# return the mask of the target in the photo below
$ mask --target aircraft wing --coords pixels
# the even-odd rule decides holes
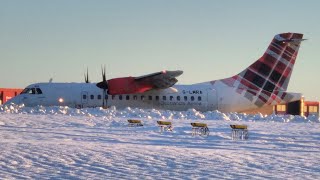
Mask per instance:
[[[175,78],[179,76],[183,73],[183,71],[163,71],[146,75],[138,77],[135,77],[135,81],[138,82],[146,83],[152,85],[154,89],[163,89],[168,88],[172,86],[179,81]]]
[[[176,71],[162,71],[137,77],[130,77],[116,78],[108,80],[108,93],[112,95],[121,94],[127,94],[142,93],[150,90],[157,89],[165,89],[170,87],[174,85],[178,80],[175,78],[179,76],[184,72],[179,70],[178,70]]]

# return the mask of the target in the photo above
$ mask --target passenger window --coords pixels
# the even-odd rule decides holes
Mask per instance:
[[[188,100],[187,96],[184,96],[184,101],[187,101]]]
[[[155,97],[158,102],[159,100],[159,96],[157,96]]]
[[[170,101],[174,100],[173,99],[173,96],[170,96]]]
[[[180,96],[177,96],[177,101],[180,101]]]
[[[126,100],[130,100],[130,96],[128,95],[126,95]]]
[[[112,95],[112,100],[116,99],[115,98],[115,95]]]
[[[37,95],[38,94],[42,94],[42,92],[40,88],[36,88]]]
[[[151,100],[152,100],[152,96],[149,96],[148,99]]]
[[[137,95],[134,95],[133,98],[135,100],[137,100]]]
[[[94,99],[94,95],[90,95],[90,98],[93,99]]]
[[[165,101],[166,100],[166,96],[163,96],[163,100]]]
[[[201,96],[198,96],[198,101],[201,101]]]
[[[195,98],[193,97],[195,96],[191,96],[191,101],[194,101]]]
[[[119,95],[119,100],[122,100],[122,95]]]
[[[141,96],[141,100],[144,100],[146,98],[143,96]]]
[[[100,100],[102,96],[100,95],[98,95],[97,98],[98,99]]]
[[[86,99],[87,97],[88,96],[84,95],[83,94],[82,99]]]

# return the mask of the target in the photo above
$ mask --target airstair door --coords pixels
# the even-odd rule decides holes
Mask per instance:
[[[86,91],[82,91],[81,94],[81,101],[82,107],[86,107],[87,106],[89,97],[88,96],[88,92]]]
[[[207,111],[211,111],[218,110],[218,97],[217,97],[218,95],[216,90],[214,89],[208,89],[207,94],[208,100],[207,107]]]

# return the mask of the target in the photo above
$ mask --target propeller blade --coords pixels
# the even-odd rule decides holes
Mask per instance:
[[[102,74],[103,83],[104,82],[106,82],[106,69],[105,65],[103,69],[101,66]]]
[[[87,73],[84,74],[85,82],[86,83],[90,83],[89,79],[88,70],[88,66],[87,69]]]
[[[107,94],[108,87],[108,83],[106,79],[106,69],[105,65],[103,68],[101,65],[102,77],[102,81],[97,83],[96,86],[101,89],[103,90],[102,106],[104,108],[106,108],[107,105],[106,98],[105,98]]]
[[[105,100],[106,92],[107,91],[103,90],[103,93],[102,104],[103,109],[105,106]]]
[[[101,65],[102,77],[103,80],[102,81],[96,84],[96,86],[104,90],[107,90],[108,88],[108,83],[106,79],[106,68],[104,65],[104,69]]]

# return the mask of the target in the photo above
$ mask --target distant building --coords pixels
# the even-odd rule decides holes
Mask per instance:
[[[282,104],[274,106],[274,110],[273,110],[275,114],[287,114],[304,116],[308,117],[310,115],[314,115],[319,116],[319,101],[304,101],[302,98],[302,100],[286,104]]]
[[[6,88],[0,88],[0,105],[6,102],[10,99],[16,96],[21,93],[21,91],[24,89],[20,89]]]
[[[304,106],[304,115],[307,116],[311,115],[315,115],[319,116],[319,101],[305,101]]]
[[[255,109],[251,111],[245,111],[241,113],[254,114],[260,113],[266,115],[274,114],[285,115],[287,114],[294,115],[306,116],[307,117],[311,115],[315,115],[319,117],[320,102],[318,101],[304,101],[304,98],[302,98],[298,101],[296,101],[285,104],[281,104],[273,106],[266,106],[261,108]]]

